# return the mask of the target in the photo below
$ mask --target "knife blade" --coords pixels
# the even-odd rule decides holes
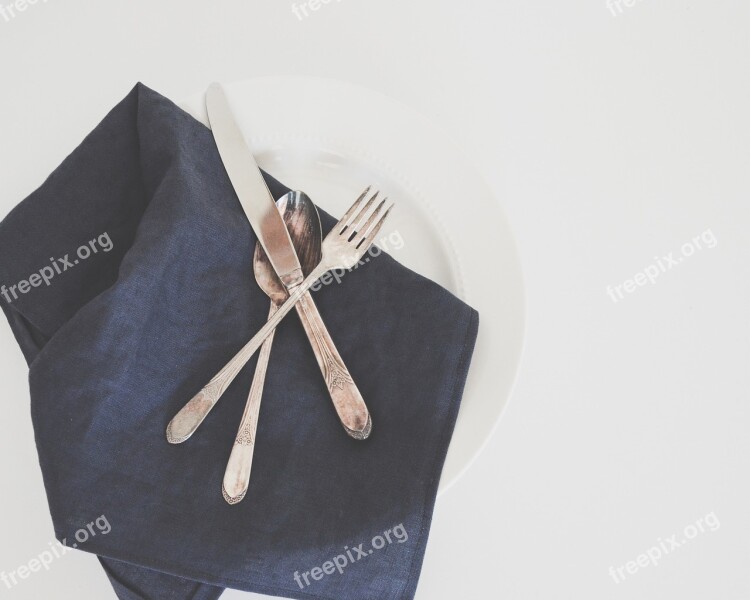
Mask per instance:
[[[249,147],[235,120],[225,93],[219,83],[212,83],[207,92],[206,105],[210,124],[218,150],[226,171],[247,217],[274,269],[284,285],[288,288],[299,284],[304,278],[302,269],[287,229]]]

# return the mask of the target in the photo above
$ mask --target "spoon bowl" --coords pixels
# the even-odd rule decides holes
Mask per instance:
[[[301,265],[303,273],[306,277],[320,262],[322,254],[322,227],[317,209],[311,200],[305,193],[298,191],[291,191],[277,201],[277,205],[282,215]],[[254,254],[253,267],[256,280],[263,291],[275,304],[281,304],[287,299],[288,293],[272,266],[266,254],[261,245],[257,243]]]

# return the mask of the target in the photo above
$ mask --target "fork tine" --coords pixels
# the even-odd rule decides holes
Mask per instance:
[[[349,239],[351,241],[354,237],[359,236],[363,239],[369,230],[372,224],[378,216],[387,200],[386,196],[370,215],[363,226],[361,222],[358,223]],[[362,218],[364,221],[364,214],[362,213]]]
[[[351,240],[355,236],[357,232],[361,230],[361,225],[374,202],[377,198],[380,191],[376,191],[373,195],[349,222],[344,231],[349,230],[350,234],[351,234],[348,239]]]
[[[373,195],[357,213],[346,226],[344,230],[353,230],[352,236],[361,229],[360,226],[370,208],[379,195],[379,191],[376,191]]]
[[[344,215],[339,221],[339,225],[343,225],[343,226],[340,232],[341,234],[345,230],[349,221],[351,217],[361,204],[364,198],[368,195],[370,191],[372,186],[369,184],[357,199],[351,206]]]
[[[369,233],[357,244],[356,248],[359,249],[364,243],[364,251],[366,251],[372,243],[395,204],[391,204],[385,212],[380,218],[372,227]]]

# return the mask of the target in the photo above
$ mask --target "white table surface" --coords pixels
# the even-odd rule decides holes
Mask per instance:
[[[610,11],[605,0],[540,1],[334,0],[299,20],[287,0],[89,2],[82,0],[40,0],[7,21],[0,15],[0,213],[5,214],[40,183],[139,79],[176,101],[206,87],[213,80],[230,81],[268,74],[326,76],[365,85],[405,102],[439,123],[476,164],[509,216],[517,238],[525,276],[528,310],[526,348],[513,396],[494,437],[467,474],[438,501],[417,598],[421,600],[464,598],[682,598],[735,600],[750,597],[750,517],[749,354],[750,116],[750,4],[736,0],[623,0]],[[53,535],[31,429],[26,366],[5,321],[0,326],[0,373],[4,387],[0,439],[0,472],[2,476],[0,570],[12,571],[45,550]],[[95,558],[72,552],[10,590],[0,583],[0,595],[11,598],[115,598]],[[614,303],[605,289],[622,283],[708,230],[715,242]],[[616,583],[610,572],[677,534],[678,541],[699,519],[714,524],[665,556]],[[226,599],[261,597],[229,591]]]

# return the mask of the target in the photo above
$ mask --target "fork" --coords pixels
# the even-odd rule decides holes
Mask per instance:
[[[356,265],[370,247],[392,208],[393,203],[383,212],[387,199],[383,199],[371,213],[368,213],[377,196],[377,192],[365,201],[371,189],[369,185],[324,239],[321,248],[322,256],[320,262],[301,283],[288,289],[289,297],[276,311],[250,341],[246,343],[228,363],[176,414],[167,427],[167,440],[174,445],[185,441],[189,436],[174,435],[172,430],[185,431],[185,422],[194,422],[198,417],[201,421],[216,403],[247,362],[290,310],[298,303],[313,284],[327,272],[336,269],[348,269]]]

